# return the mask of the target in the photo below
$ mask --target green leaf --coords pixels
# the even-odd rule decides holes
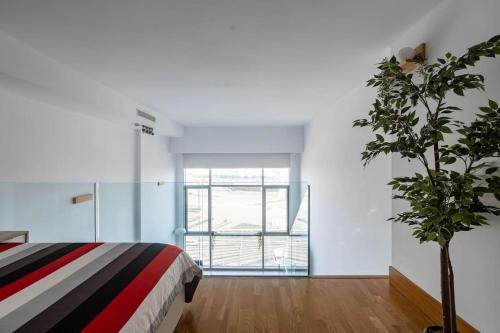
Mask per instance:
[[[479,110],[485,113],[489,113],[494,112],[494,110],[488,107],[479,107]]]
[[[494,110],[498,109],[498,105],[495,101],[491,100],[489,100],[489,104],[490,108],[494,109]]]
[[[455,157],[451,157],[447,159],[445,163],[446,164],[448,165],[451,164],[455,163],[457,159]]]
[[[470,124],[454,118],[454,112],[461,109],[448,103],[446,99],[451,91],[460,96],[472,89],[484,90],[485,78],[470,68],[484,58],[500,54],[500,35],[491,40],[469,48],[464,55],[458,57],[448,53],[435,63],[422,65],[413,76],[404,74],[396,58],[384,59],[377,66],[379,71],[367,83],[378,92],[366,119],[353,122],[356,127],[369,127],[375,138],[366,144],[361,156],[364,166],[382,154],[397,153],[405,160],[417,159],[425,165],[427,172],[422,175],[413,173],[405,177],[395,177],[388,185],[393,187],[393,198],[407,201],[409,208],[390,219],[393,223],[404,223],[411,227],[415,238],[421,242],[436,241],[443,247],[457,232],[468,231],[487,223],[490,214],[500,215],[500,208],[486,205],[481,199],[484,195],[494,195],[500,201],[500,178],[497,171],[489,161],[499,156],[500,148],[500,116],[499,103],[491,100],[480,108]],[[433,169],[433,145],[439,140],[439,151],[435,155],[441,164],[440,172]],[[420,113],[422,105],[429,106],[428,112]],[[445,134],[457,132],[457,136]],[[459,163],[463,160],[465,168]],[[426,161],[427,156],[432,160]]]
[[[456,87],[458,88],[455,88],[453,89],[454,93],[460,96],[464,96],[463,89]]]
[[[492,174],[496,172],[498,168],[499,167],[492,167],[487,169],[486,169],[485,173],[489,175],[490,174]]]
[[[438,235],[437,240],[440,246],[442,247],[444,246],[446,242],[443,236],[442,235]]]
[[[487,41],[489,42],[487,43],[495,43],[499,41],[500,41],[500,35],[496,35]]]

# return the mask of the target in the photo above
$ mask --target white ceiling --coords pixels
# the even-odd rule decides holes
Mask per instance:
[[[441,0],[159,0],[0,0],[0,29],[57,60],[166,115],[172,119],[189,126],[267,126],[298,125],[306,123],[319,108],[336,99],[366,78],[366,68],[359,65],[374,61],[366,55],[388,46],[391,40]]]

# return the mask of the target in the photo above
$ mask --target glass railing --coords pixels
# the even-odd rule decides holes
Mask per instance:
[[[157,242],[173,244],[182,247],[208,272],[230,275],[235,272],[274,275],[308,275],[309,267],[309,187],[301,182],[282,185],[256,186],[230,184],[216,187],[185,184],[176,182],[118,183],[101,182],[97,183],[12,183],[0,182],[0,230],[28,230],[31,242]]]
[[[73,204],[73,199],[79,197],[90,194],[93,196],[95,188],[93,183],[0,183],[0,230],[28,230],[30,234],[30,241],[37,242],[91,242],[95,240],[95,200],[90,200]]]
[[[177,218],[183,214],[177,211],[175,198],[179,185],[171,182],[138,183],[13,183],[0,182],[0,230],[29,230],[30,241],[35,242],[158,242],[182,245],[182,241],[177,243],[174,231],[183,225],[182,219]]]
[[[310,187],[306,185],[302,184],[300,191],[301,191],[301,201],[299,208],[291,226],[289,244],[289,257],[286,261],[285,267],[288,271],[293,272],[297,275],[309,275],[310,268],[309,253],[309,249],[310,213]]]
[[[273,185],[253,186],[232,184],[212,185],[185,184],[186,218],[185,249],[211,275],[278,275],[307,276],[309,272],[309,186],[303,183],[294,182],[286,185]]]

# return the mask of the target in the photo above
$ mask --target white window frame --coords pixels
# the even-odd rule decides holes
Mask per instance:
[[[281,185],[277,184],[265,185],[264,178],[264,170],[269,168],[261,168],[261,185],[238,184],[222,185],[216,185],[212,184],[212,168],[204,168],[209,170],[209,180],[208,184],[192,184],[186,183],[185,175],[184,178],[184,226],[186,233],[184,237],[189,236],[209,236],[209,264],[207,268],[204,264],[204,268],[209,270],[213,269],[213,262],[212,258],[213,246],[213,240],[216,236],[239,237],[246,236],[253,237],[257,236],[260,237],[259,243],[260,243],[262,257],[261,262],[261,269],[240,268],[236,267],[220,268],[216,270],[275,270],[275,267],[265,267],[265,237],[280,236],[294,236],[290,234],[290,183]],[[218,233],[212,230],[212,189],[216,187],[221,187],[225,188],[232,187],[256,187],[261,188],[262,196],[262,231],[254,233]],[[266,189],[286,189],[287,193],[287,204],[286,231],[266,231]],[[188,224],[188,196],[187,194],[189,189],[208,189],[208,231],[190,231]],[[191,168],[184,168],[184,175],[186,170]]]

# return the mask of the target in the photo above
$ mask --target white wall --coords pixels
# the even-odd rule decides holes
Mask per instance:
[[[187,127],[183,137],[175,138],[171,139],[170,150],[174,153],[281,153],[299,153],[303,151],[303,126],[298,127]]]
[[[0,89],[0,197],[0,229],[29,229],[32,241],[94,241],[94,202],[72,205],[70,200],[74,196],[93,192],[93,182],[100,182],[100,231],[101,241],[131,241],[136,240],[169,242],[175,222],[175,212],[173,200],[174,186],[171,182],[158,188],[156,181],[172,182],[175,178],[175,164],[174,155],[168,153],[168,138],[161,136],[150,136],[141,134],[141,141],[137,131],[130,126],[116,125],[109,121],[75,112],[64,110]],[[156,182],[139,187],[136,181]],[[30,184],[20,185],[13,182],[49,183],[34,185]],[[141,197],[145,205],[140,207]],[[142,225],[137,224],[141,217]]]
[[[156,116],[156,132],[165,135],[183,135],[183,126],[119,93],[87,76],[68,67],[50,58],[29,46],[5,33],[0,30],[0,89],[24,96],[72,112],[77,112],[131,126],[135,122],[147,122],[142,119],[138,121],[135,110],[139,108]]]
[[[175,243],[174,233],[176,212],[175,201],[176,188],[175,179],[176,155],[168,152],[168,146],[169,138],[160,136],[153,136],[141,134],[140,154],[141,172],[141,211],[141,241],[146,242],[150,242]]]
[[[500,307],[500,265],[498,265],[500,250],[500,218],[490,217],[491,226],[468,232],[458,234],[451,244],[451,254],[455,272],[457,313],[482,332],[491,333],[498,332],[500,325],[499,311]],[[429,58],[442,57],[448,51],[462,55],[466,48],[500,33],[500,22],[497,17],[500,12],[500,2],[496,0],[480,0],[474,1],[454,0],[445,2],[434,11],[406,32],[393,43],[392,47],[395,52],[404,46],[413,46],[426,41]],[[439,255],[438,246],[431,244],[421,246],[412,236],[409,228],[403,225],[393,225],[393,245],[392,260],[395,267],[417,284],[436,298],[440,300],[439,269]],[[465,109],[460,115],[464,121],[470,121],[479,106],[487,103],[488,98],[500,100],[500,59],[489,59],[484,61],[471,72],[477,71],[486,75],[486,93],[468,93],[465,98],[454,98],[453,102]],[[405,160],[394,157],[393,162],[393,176],[406,175],[416,170],[416,166],[408,165]],[[393,201],[393,213],[406,209],[405,202]]]
[[[391,190],[386,186],[391,174],[391,164],[389,156],[377,160],[364,169],[359,156],[365,145],[371,138],[370,131],[352,128],[353,120],[366,116],[374,97],[374,91],[361,86],[322,113],[317,114],[306,130],[305,141],[305,151],[302,158],[302,179],[311,186],[311,261],[313,275],[372,275],[387,274],[390,263],[391,243],[391,224],[385,220],[391,216]],[[373,64],[384,55],[378,54],[373,57]]]
[[[143,134],[140,135],[140,166],[141,182],[156,182],[160,181],[167,182],[171,182],[175,181],[175,176],[176,158],[175,154],[169,152],[169,138],[164,136],[154,136]]]
[[[0,90],[0,181],[45,182],[84,182],[107,181],[131,181],[138,180],[136,162],[137,144],[134,130],[130,127],[119,126],[103,120],[77,113],[63,111],[51,106]]]
[[[287,168],[291,167],[290,154],[259,154],[255,153],[247,154],[229,154],[183,154],[183,167],[186,168]]]
[[[78,195],[95,192],[92,183],[97,181],[118,182],[130,182],[138,180],[136,133],[132,128],[114,125],[109,122],[81,114],[59,110],[51,106],[0,90],[0,186],[3,197],[1,204],[2,217],[0,229],[28,229],[32,241],[94,241],[94,202],[71,205],[71,198]],[[103,238],[112,235],[121,239],[133,240],[135,224],[134,208],[129,205],[134,200],[134,190],[125,191],[107,191],[103,188],[103,200],[122,209],[106,209],[107,205],[102,204]],[[4,182],[24,182],[49,183],[35,185],[29,184],[21,185],[17,183],[8,184]],[[115,196],[116,192],[122,193],[119,199]],[[119,220],[119,228],[114,224]],[[107,225],[111,231],[106,233]],[[112,193],[107,198],[106,193]]]
[[[86,182],[82,184],[8,185],[0,183],[4,200],[0,203],[3,215],[0,227],[6,229],[30,229],[32,241],[93,240],[94,230],[93,201],[74,206],[70,202],[72,196],[93,192],[92,182],[101,182],[100,193],[100,239],[110,241],[131,241],[141,239],[141,209],[140,202],[142,189],[149,195],[151,206],[143,212],[150,212],[158,208],[160,197],[165,198],[168,192],[164,186],[158,193],[133,183],[143,179],[168,180],[173,178],[173,167],[172,156],[168,154],[168,142],[162,137],[147,138],[140,141],[136,130],[132,128],[133,122],[150,123],[136,117],[136,108],[144,110],[156,116],[155,132],[167,135],[182,135],[183,127],[178,124],[83,74],[57,62],[27,45],[0,31],[0,182]],[[164,235],[159,228],[160,221],[144,215],[144,238],[151,240],[150,234]],[[173,210],[168,211],[163,207],[161,218],[166,221]],[[42,213],[37,215],[26,214],[32,210]],[[29,196],[30,190],[37,194]],[[27,207],[26,212],[20,207]],[[54,234],[53,229],[60,231]]]

